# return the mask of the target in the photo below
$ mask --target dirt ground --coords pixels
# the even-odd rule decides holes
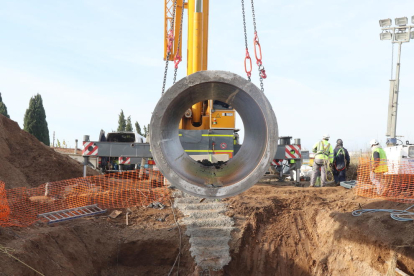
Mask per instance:
[[[168,207],[164,209],[142,208],[130,208],[129,226],[126,226],[126,210],[118,209],[124,212],[114,219],[108,217],[112,210],[103,215],[64,222],[49,226],[41,222],[28,228],[0,228],[0,245],[16,249],[12,254],[37,270],[47,275],[101,275],[105,276],[116,275],[167,275],[177,257],[179,250],[179,231],[175,224],[172,209]],[[0,275],[37,275],[35,272],[16,261],[0,253]],[[180,271],[194,271],[194,264],[189,252],[189,239],[183,234],[182,239],[182,252],[180,260]]]
[[[232,262],[225,268],[225,272],[229,275],[385,275],[389,269],[396,270],[390,264],[395,258],[398,267],[410,275],[414,275],[414,222],[399,222],[394,220],[386,213],[375,213],[354,217],[351,214],[353,210],[362,208],[405,209],[411,205],[362,198],[354,195],[352,191],[339,187],[315,188],[296,188],[284,186],[256,185],[247,192],[226,200],[230,207],[229,215],[233,216],[241,232],[235,232],[232,241]]]
[[[6,182],[6,188],[27,187],[36,187],[44,183],[79,177],[83,177],[83,166],[78,162],[69,157],[56,152],[52,149],[39,141],[33,136],[20,128],[16,122],[7,118],[0,114],[0,181]],[[89,168],[88,169],[88,175],[94,175],[99,173]]]
[[[386,208],[405,209],[410,205],[367,199],[355,196],[352,191],[339,187],[315,188],[303,188],[291,187],[289,182],[281,183],[277,182],[276,185],[260,184],[237,196],[223,200],[229,205],[228,215],[234,218],[236,226],[230,244],[232,260],[222,272],[206,274],[198,273],[189,251],[189,238],[183,233],[181,237],[182,252],[179,264],[179,275],[383,275],[397,267],[410,275],[414,275],[414,222],[399,222],[392,220],[387,213],[366,214],[359,217],[352,217],[351,211],[361,208]],[[15,249],[14,255],[46,275],[168,275],[179,252],[180,236],[170,207],[161,210],[141,207],[131,209],[132,213],[129,226],[125,226],[125,211],[116,219],[108,218],[108,214],[61,223],[49,226],[41,222],[28,228],[0,228],[0,245]],[[0,253],[0,275],[37,275],[20,263]],[[181,232],[185,233],[185,226],[180,226]],[[173,273],[178,270],[176,263]]]

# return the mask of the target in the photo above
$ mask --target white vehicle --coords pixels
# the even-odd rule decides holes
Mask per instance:
[[[414,145],[406,143],[408,144],[404,145],[400,145],[383,148],[387,156],[388,164],[388,174],[414,174]]]

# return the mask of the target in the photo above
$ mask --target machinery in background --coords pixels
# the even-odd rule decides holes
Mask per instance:
[[[232,106],[225,102],[220,101],[216,99],[210,99],[195,103],[188,107],[181,119],[179,125],[179,134],[182,145],[185,151],[194,159],[199,161],[208,160],[214,163],[220,161],[226,161],[233,157],[234,153],[234,147],[236,111]],[[182,58],[183,40],[182,33],[185,11],[187,11],[188,19],[187,62],[187,75],[208,69],[208,39],[209,17],[209,0],[189,0],[186,2],[183,0],[169,0],[165,2],[164,27],[164,60],[169,61],[174,61],[175,69],[175,76],[180,62]]]
[[[400,92],[400,76],[401,52],[402,44],[410,42],[410,39],[414,39],[414,25],[408,25],[408,17],[401,17],[399,18],[395,18],[395,26],[392,26],[392,19],[384,19],[379,21],[382,32],[380,35],[380,40],[390,40],[393,46],[396,44],[398,45],[398,53],[395,74],[395,78],[393,79],[393,73],[391,68],[391,76],[389,94],[388,114],[387,123],[387,129],[386,136],[390,138],[387,139],[387,147],[383,149],[386,153],[388,161],[388,174],[413,174],[414,170],[414,145],[406,141],[406,144],[397,138],[396,130],[398,110],[398,100]],[[411,19],[411,23],[414,23],[414,15]],[[401,142],[401,144],[397,144],[397,140]],[[392,62],[392,69],[394,65]],[[397,167],[396,164],[400,164]]]
[[[111,132],[105,135],[105,131],[101,130],[99,137],[99,142],[84,141],[83,155],[92,156],[98,156],[98,164],[97,169],[104,173],[114,172],[137,169],[142,163],[142,157],[134,154],[139,145],[144,145],[144,137],[132,132],[123,131],[119,132]]]
[[[384,148],[384,150],[387,156],[388,164],[388,172],[385,174],[414,174],[414,144],[410,144],[409,141],[406,141],[406,144],[395,145]]]
[[[277,174],[282,181],[288,176],[292,176],[291,172],[292,160],[294,160],[294,164],[296,164],[293,174],[297,181],[298,182],[305,179],[300,177],[300,172],[304,159],[309,159],[309,151],[303,151],[301,147],[301,139],[294,139],[294,143],[291,145],[292,136],[283,136],[279,138],[279,142],[277,152],[275,157],[269,166],[271,166],[270,173]],[[297,179],[296,176],[299,176]]]

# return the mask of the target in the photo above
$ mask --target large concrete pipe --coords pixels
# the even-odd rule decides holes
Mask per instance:
[[[275,115],[269,102],[260,89],[252,83],[233,73],[222,71],[201,71],[188,76],[182,79],[165,92],[157,104],[151,118],[150,129],[151,151],[158,167],[165,177],[175,186],[181,190],[193,195],[206,198],[222,198],[239,194],[252,186],[263,176],[276,152],[278,137],[278,129]],[[233,106],[240,115],[243,121],[245,131],[243,145],[237,154],[225,164],[218,168],[211,166],[205,166],[192,159],[184,150],[180,142],[178,130],[179,123],[186,110],[195,103],[210,99],[219,100]]]

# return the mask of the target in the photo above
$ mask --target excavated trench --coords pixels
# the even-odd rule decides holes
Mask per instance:
[[[365,217],[352,217],[350,212],[360,205],[369,208],[405,208],[404,204],[368,200],[356,197],[351,193],[340,188],[310,189],[285,187],[255,186],[247,192],[232,198],[224,200],[228,205],[227,215],[233,218],[237,229],[233,231],[230,246],[231,262],[220,272],[213,272],[209,275],[384,275],[397,267],[410,275],[414,275],[414,239],[413,224],[394,221],[386,214],[370,214]],[[124,215],[112,220],[104,216],[63,223],[55,226],[38,225],[28,228],[0,228],[0,244],[15,249],[14,255],[31,266],[47,275],[167,275],[176,259],[179,248],[178,229],[173,226],[174,222],[170,207],[162,210],[138,209],[133,210],[132,225],[126,227]],[[189,236],[182,235],[182,254],[180,260],[180,275],[200,275],[190,254]],[[37,274],[11,258],[1,257],[0,262],[0,275],[35,275]]]
[[[225,269],[225,274],[232,275],[384,275],[394,275],[395,269],[400,269],[409,275],[414,275],[414,227],[412,223],[402,223],[391,219],[388,214],[382,213],[368,214],[364,217],[353,217],[350,212],[361,207],[369,209],[381,208],[394,209],[404,209],[411,205],[376,200],[374,201],[354,196],[352,191],[341,188],[309,189],[280,187],[272,190],[265,186],[253,188],[251,193],[227,200],[231,210],[228,214],[235,218],[236,224],[242,230],[233,234],[232,245],[232,261]]]

